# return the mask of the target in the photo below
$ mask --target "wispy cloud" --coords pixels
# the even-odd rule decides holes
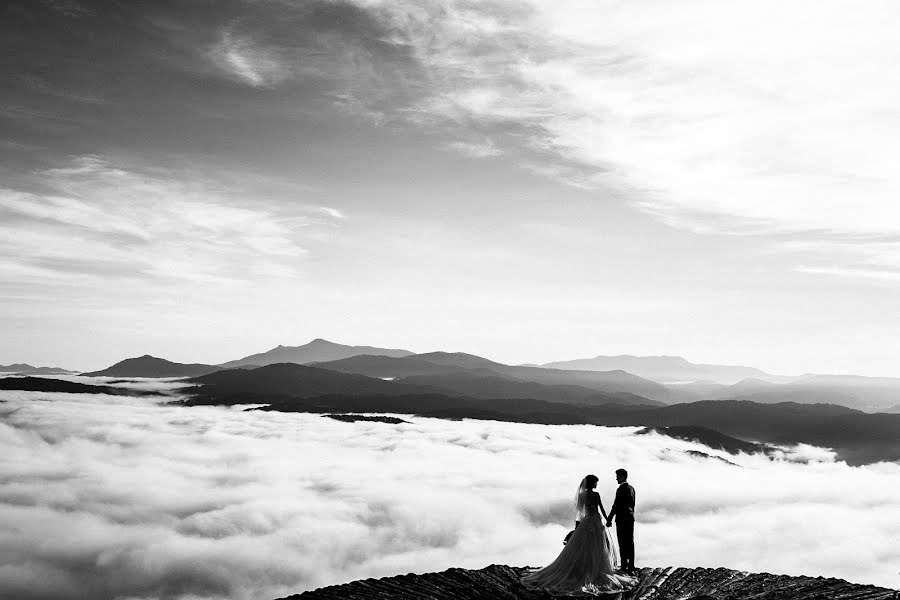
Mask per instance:
[[[776,249],[798,255],[808,262],[795,267],[798,272],[827,275],[886,283],[900,282],[900,241],[863,240],[846,239],[844,240],[795,240],[778,244]]]
[[[635,207],[673,226],[699,232],[757,235],[812,233],[837,242],[900,234],[900,176],[895,166],[900,157],[900,83],[894,66],[900,59],[894,33],[900,25],[900,10],[891,2],[872,2],[863,7],[847,2],[780,4],[769,0],[723,4],[708,0],[693,0],[674,10],[664,2],[580,2],[471,4],[449,0],[432,4],[394,2],[362,5],[394,28],[395,36],[410,48],[425,72],[423,94],[413,112],[423,124],[443,119],[468,133],[491,135],[500,151],[508,149],[530,167],[539,166],[556,178],[570,178],[575,185],[615,190]],[[449,144],[477,157],[479,151],[463,139]],[[541,159],[528,158],[527,150],[539,151]]]
[[[326,215],[334,219],[341,220],[345,219],[346,217],[343,212],[335,208],[323,206],[319,206],[318,209],[319,210]]]
[[[263,47],[255,43],[250,36],[241,36],[232,32],[230,28],[221,30],[219,42],[213,47],[211,54],[213,59],[219,67],[238,80],[255,87],[268,87],[273,86],[288,78],[290,74],[290,70],[279,58],[275,49]]]
[[[320,228],[333,226],[340,218],[336,210],[311,205],[237,204],[222,191],[179,179],[175,173],[166,178],[117,166],[101,156],[81,156],[65,166],[44,171],[40,175],[41,184],[53,191],[40,193],[0,188],[0,206],[3,256],[1,272],[32,272],[47,279],[92,276],[102,278],[116,276],[137,279],[169,279],[216,282],[251,279],[271,271],[275,264],[280,275],[291,273],[289,267],[306,253],[304,242]]]
[[[481,142],[454,141],[447,144],[447,147],[460,153],[475,158],[484,158],[503,155],[503,153],[489,138]]]
[[[799,272],[846,277],[858,279],[868,279],[876,281],[893,283],[900,282],[900,270],[889,270],[853,267],[830,266],[813,266],[801,265],[795,269]]]
[[[79,17],[88,16],[94,14],[93,11],[82,4],[74,0],[43,0],[42,3],[65,16],[72,17]]]

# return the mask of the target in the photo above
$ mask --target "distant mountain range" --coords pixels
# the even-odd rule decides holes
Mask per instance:
[[[609,402],[627,404],[658,405],[675,396],[666,387],[624,372],[581,372],[506,365],[468,354],[458,353],[433,352],[398,358],[379,356],[359,356],[337,361],[316,363],[320,368],[390,379],[403,383],[429,387],[440,392],[476,398],[532,398],[550,401],[580,404],[600,404]]]
[[[455,366],[460,369],[486,373],[493,373],[508,379],[554,386],[579,386],[603,393],[622,393],[640,396],[658,403],[677,401],[682,398],[682,394],[663,385],[620,370],[606,371],[591,371],[565,370],[537,367],[507,365],[465,353],[432,352],[425,354],[416,354],[415,358],[447,366]]]
[[[783,376],[769,374],[753,367],[692,363],[678,356],[599,356],[588,359],[548,363],[543,366],[508,365],[470,354],[455,352],[433,352],[417,354],[407,350],[345,345],[319,339],[299,346],[278,346],[268,351],[217,365],[178,363],[147,355],[124,360],[103,370],[84,374],[90,376],[135,377],[197,377],[233,368],[253,369],[274,364],[304,364],[339,373],[368,376],[436,393],[480,399],[524,398],[580,405],[622,404],[635,406],[685,403],[707,400],[749,400],[759,403],[830,403],[870,412],[900,412],[900,378],[821,375]],[[31,374],[50,374],[66,371],[20,364],[0,368]]]
[[[792,444],[801,442],[835,449],[846,461],[857,464],[879,460],[900,460],[900,378],[823,375],[776,377],[749,367],[695,364],[678,357],[605,357],[537,366],[508,365],[470,354],[454,352],[413,353],[406,350],[344,345],[318,339],[301,346],[282,346],[220,365],[178,363],[147,355],[124,360],[87,376],[191,378],[194,387],[182,391],[190,395],[185,404],[261,404],[269,410],[335,413],[401,413],[443,418],[469,418],[559,424],[633,425],[657,429],[665,435],[693,439],[729,451],[756,448],[755,443]],[[119,389],[34,377],[0,377],[0,389],[17,389],[36,392],[123,393]],[[0,368],[18,372],[67,372],[16,363]]]
[[[345,373],[351,373],[384,379],[393,379],[414,376],[440,375],[461,372],[462,368],[453,364],[444,364],[423,359],[425,355],[417,356],[393,357],[381,355],[358,355],[342,359],[311,363],[315,366],[322,368]],[[476,367],[479,371],[489,373],[493,371]]]
[[[103,370],[82,374],[88,376],[143,377],[153,378],[172,377],[194,377],[225,369],[238,368],[252,368],[279,363],[291,363],[302,364],[342,359],[362,354],[393,356],[406,356],[414,353],[404,350],[384,349],[366,346],[350,346],[338,344],[321,339],[317,339],[301,346],[278,346],[266,352],[252,355],[218,365],[197,363],[191,364],[178,363],[148,355],[123,360]]]
[[[224,404],[263,403],[294,398],[304,398],[329,394],[401,396],[433,392],[429,388],[414,386],[362,375],[342,373],[318,367],[286,363],[279,363],[251,369],[234,369],[222,370],[192,379],[199,385],[196,391],[193,404]]]
[[[37,367],[24,363],[17,363],[8,365],[0,365],[0,373],[7,373],[27,375],[41,375],[60,374],[75,373],[72,371],[57,367]]]
[[[769,403],[727,399],[663,405],[640,396],[581,387],[576,384],[550,385],[510,376],[548,372],[551,379],[559,376],[555,370],[505,366],[472,356],[441,353],[397,358],[365,356],[313,366],[288,363],[243,370],[224,370],[193,379],[197,386],[187,404],[268,404],[267,410],[330,413],[399,413],[451,419],[466,418],[557,424],[631,425],[670,428],[663,433],[677,437],[694,436],[717,448],[755,448],[757,443],[782,444],[806,443],[835,449],[843,459],[855,464],[884,460],[900,460],[900,414],[872,414],[833,404],[785,402]],[[604,372],[589,372],[600,378],[585,380],[596,385],[623,381],[618,371],[608,380]],[[431,368],[422,357],[439,361]],[[336,369],[367,371],[371,376]]]
[[[177,363],[147,355],[122,361],[100,371],[84,373],[89,376],[134,377],[196,377],[236,368],[247,370],[278,364],[301,364],[294,361],[269,363],[279,357],[288,356],[309,361],[308,365],[335,373],[362,375],[380,380],[389,379],[418,392],[425,390],[477,398],[513,398],[530,397],[551,401],[582,404],[618,403],[640,405],[657,405],[682,399],[681,392],[625,372],[570,371],[507,365],[469,354],[440,352],[413,354],[405,350],[385,349],[363,346],[347,346],[322,340],[315,340],[303,346],[291,347],[280,346],[270,351],[219,365]],[[333,392],[346,391],[336,383]],[[375,388],[370,387],[360,392],[375,393]],[[336,355],[342,358],[331,360],[321,360]]]
[[[625,394],[586,392],[576,386],[555,386],[510,379],[502,375],[479,375],[480,371],[414,376],[391,380],[288,362],[254,368],[220,370],[193,378],[194,387],[180,390],[190,396],[181,404],[192,405],[262,404],[266,410],[326,413],[398,413],[449,419],[464,418],[551,424],[587,424],[660,428],[662,434],[689,439],[730,451],[755,448],[754,443],[785,444],[805,443],[834,449],[841,458],[854,465],[887,460],[900,462],[900,413],[871,414],[838,405],[788,402],[761,403],[744,400],[710,400],[659,406],[642,397]],[[11,376],[0,379],[0,389],[39,392],[134,394],[133,390],[76,383],[59,379]],[[515,396],[517,390],[527,397]]]
[[[789,381],[789,377],[772,375],[751,367],[692,363],[681,357],[675,356],[634,356],[630,355],[608,356],[601,355],[591,358],[547,363],[541,366],[546,368],[599,371],[622,370],[660,383],[705,381],[723,384],[732,384],[748,378],[752,378],[775,382]]]
[[[891,408],[900,405],[900,379],[854,376],[806,375],[782,384],[777,384],[757,379],[747,379],[730,386],[704,383],[670,386],[679,388],[686,395],[693,394],[702,399],[719,400],[730,399],[749,400],[760,403],[775,403],[784,402],[836,404],[869,412],[891,412]]]
[[[396,357],[408,356],[415,353],[407,350],[397,349],[389,349],[366,346],[351,346],[339,344],[318,338],[302,346],[284,346],[280,345],[266,352],[250,355],[243,358],[223,363],[218,367],[229,368],[248,365],[261,366],[279,363],[290,363],[303,364],[338,360],[360,355],[374,355]]]
[[[243,370],[225,370],[193,378],[199,386],[194,403],[231,404],[273,402],[291,398],[303,398],[331,394],[401,396],[429,394],[443,395],[480,400],[534,398],[574,405],[592,405],[615,404],[635,406],[651,406],[663,404],[637,395],[621,392],[605,393],[581,386],[553,386],[506,378],[489,371],[476,370],[471,372],[456,370],[433,375],[421,375],[388,379],[337,370],[353,364],[363,371],[368,366],[364,356],[332,362],[313,365],[284,363]],[[399,368],[405,369],[411,364],[418,369],[428,368],[416,364],[418,359],[375,357],[373,363],[384,365],[385,360],[400,361]],[[432,365],[437,369],[453,369],[448,366]]]
[[[544,368],[552,368],[607,371],[611,369],[619,369],[665,385],[672,393],[668,401],[681,402],[730,399],[749,400],[760,403],[777,403],[784,402],[836,404],[870,412],[890,412],[893,407],[900,406],[900,378],[808,374],[797,376],[773,375],[751,367],[692,363],[678,356],[605,356],[544,364]]]

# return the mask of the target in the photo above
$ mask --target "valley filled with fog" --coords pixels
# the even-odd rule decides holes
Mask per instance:
[[[579,480],[589,472],[600,476],[599,493],[608,507],[615,489],[614,468],[627,467],[637,492],[637,566],[722,566],[742,570],[830,576],[891,587],[900,587],[900,497],[895,493],[900,464],[884,462],[850,468],[827,449],[803,445],[784,448],[771,459],[762,455],[730,455],[695,443],[639,432],[642,428],[528,424],[482,420],[446,420],[400,415],[407,423],[341,422],[317,414],[247,411],[245,407],[166,405],[177,398],[178,382],[145,380],[111,385],[157,390],[161,395],[140,397],[0,390],[0,596],[22,598],[272,598],[359,578],[497,564],[542,566],[555,558],[572,523],[571,502]],[[110,384],[110,379],[72,377],[80,382]]]

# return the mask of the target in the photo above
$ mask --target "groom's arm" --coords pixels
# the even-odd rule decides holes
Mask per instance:
[[[620,507],[620,501],[621,503],[620,495],[621,487],[619,487],[616,492],[613,504],[610,510],[609,514],[607,518],[607,526],[610,526],[614,515],[615,515]]]

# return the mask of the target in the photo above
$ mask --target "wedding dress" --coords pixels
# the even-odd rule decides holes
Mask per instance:
[[[621,592],[637,584],[636,578],[615,573],[615,567],[619,562],[618,551],[599,511],[600,499],[598,492],[588,489],[583,479],[576,497],[576,517],[580,522],[557,558],[549,565],[524,577],[522,582],[532,586],[563,591],[580,591],[592,594],[603,594]]]

